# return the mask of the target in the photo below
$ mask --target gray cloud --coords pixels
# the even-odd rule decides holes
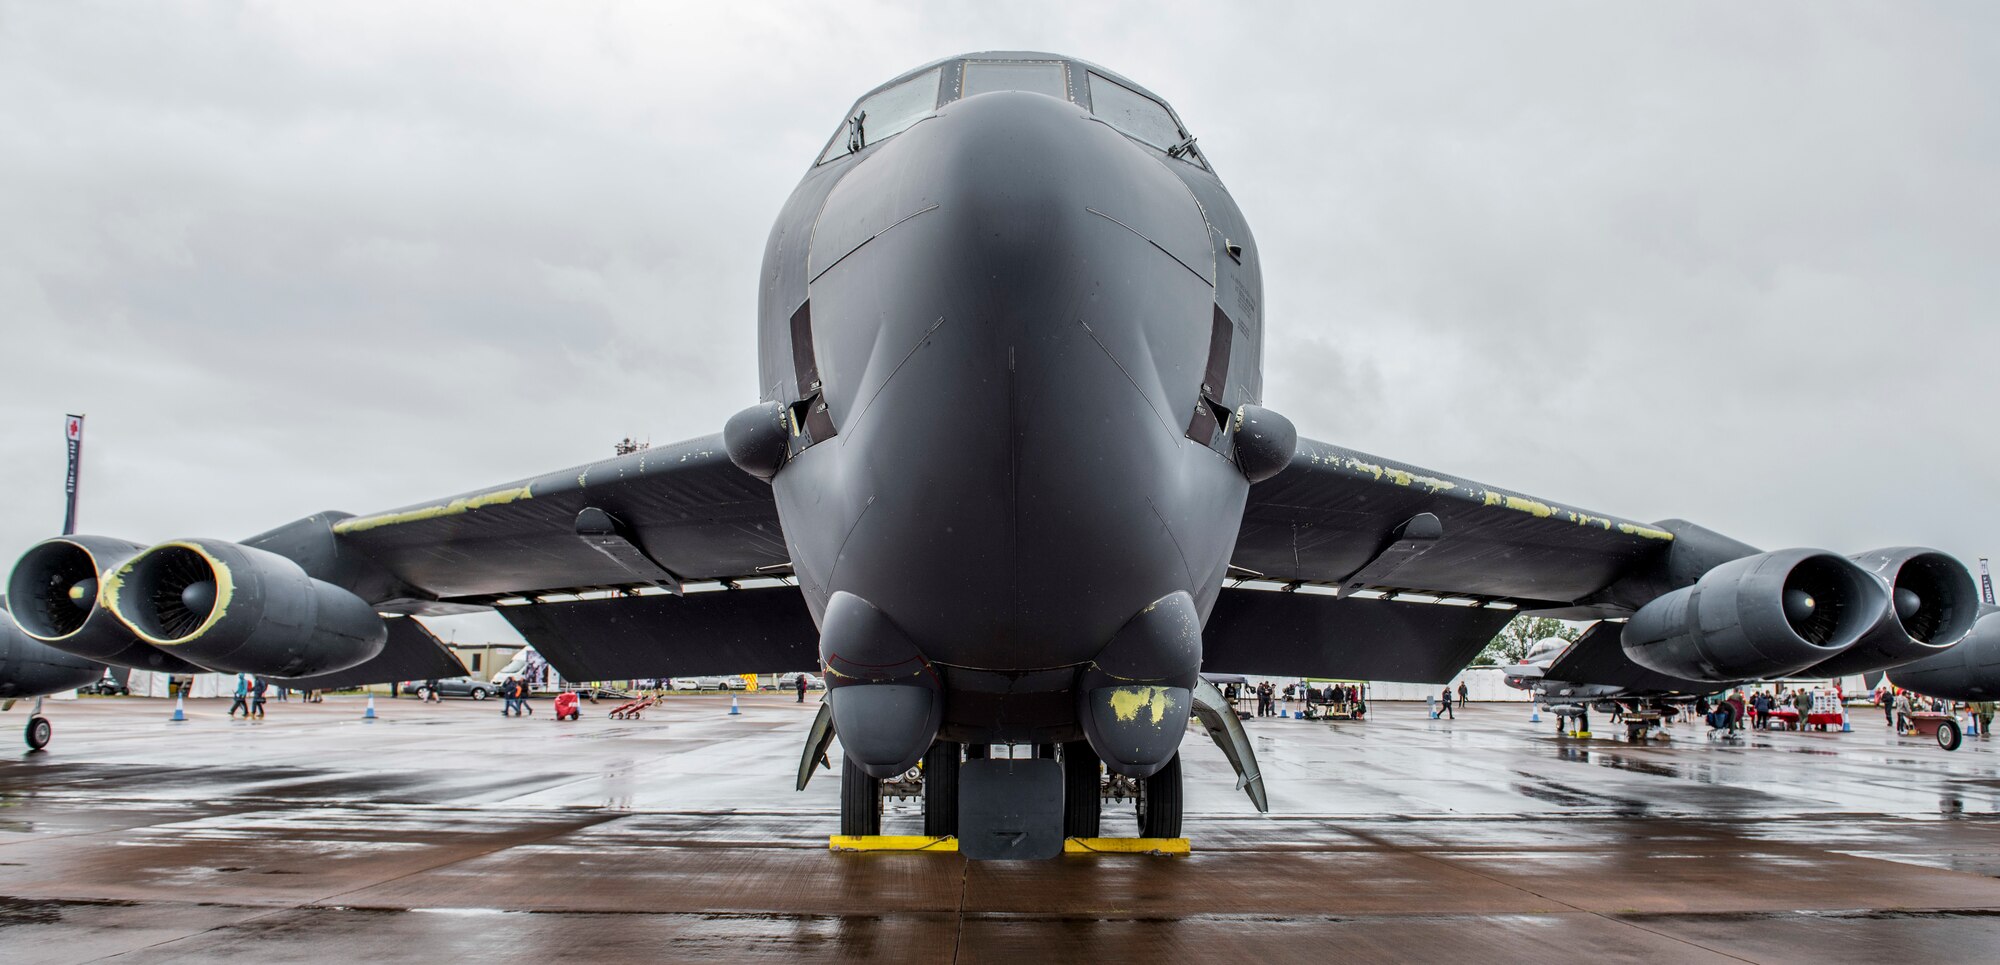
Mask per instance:
[[[60,522],[61,412],[90,412],[85,528],[145,540],[188,534],[240,536],[321,508],[379,509],[598,457],[627,432],[663,441],[710,432],[755,397],[754,284],[768,222],[854,95],[904,68],[965,49],[1059,49],[1127,72],[1175,102],[1251,218],[1267,271],[1267,401],[1316,437],[1624,516],[1684,516],[1766,546],[1929,543],[1968,558],[2000,546],[1993,509],[2000,459],[1984,441],[2000,286],[1992,239],[2000,234],[2000,31],[1991,7],[1972,4],[1050,4],[810,5],[691,10],[668,5],[0,4],[0,558],[9,558]]]

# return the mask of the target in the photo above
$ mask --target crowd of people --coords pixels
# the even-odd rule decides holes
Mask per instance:
[[[1298,701],[1300,705],[1297,715],[1306,719],[1333,717],[1360,719],[1366,712],[1365,691],[1363,685],[1350,683],[1327,683],[1319,688],[1305,681],[1281,686],[1267,680],[1256,683],[1229,683],[1222,686],[1224,697],[1234,706],[1247,699],[1254,702],[1254,713],[1238,716],[1272,717],[1279,716],[1279,703]]]

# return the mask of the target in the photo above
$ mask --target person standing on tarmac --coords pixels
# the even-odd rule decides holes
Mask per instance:
[[[1457,691],[1458,703],[1462,706],[1469,703],[1469,689],[1465,681],[1461,681],[1458,686]]]
[[[503,699],[502,716],[514,716],[518,706],[518,678],[510,678],[502,682],[500,692]]]
[[[248,716],[252,716],[260,720],[264,718],[265,714],[266,695],[269,688],[269,683],[264,677],[257,676],[251,686],[251,702]]]
[[[1453,710],[1453,694],[1450,688],[1446,687],[1442,692],[1439,716],[1449,718],[1455,720],[1455,714]]]
[[[800,673],[795,680],[795,684],[797,696],[797,703],[804,704],[808,686],[806,673]]]
[[[250,715],[247,700],[249,686],[246,675],[239,674],[236,684],[233,702],[228,711],[228,716],[233,718],[240,709],[247,720]]]

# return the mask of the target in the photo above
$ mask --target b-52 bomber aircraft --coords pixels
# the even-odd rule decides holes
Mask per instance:
[[[1195,714],[1224,746],[1254,801],[1264,797],[1249,746],[1200,671],[1442,682],[1461,668],[1518,611],[1625,619],[1621,649],[1640,665],[1695,680],[1734,679],[1802,670],[1846,657],[1886,666],[1954,644],[1973,623],[1970,580],[1957,564],[1915,549],[1846,557],[1810,548],[1766,552],[1686,522],[1643,523],[1577,509],[1306,439],[1263,401],[1265,314],[1258,245],[1241,211],[1187,128],[1164,101],[1128,78],[1065,55],[989,51],[912,69],[863,95],[841,118],[772,226],[759,279],[758,398],[717,434],[382,513],[319,513],[239,542],[183,538],[147,548],[97,536],[52,539],[27,551],[10,576],[16,619],[36,640],[101,661],[129,662],[159,654],[204,667],[336,683],[375,675],[428,643],[400,645],[406,618],[496,607],[568,680],[824,669],[830,730],[842,746],[840,831],[878,832],[882,781],[924,763],[924,826],[975,858],[1055,856],[1067,836],[1098,835],[1103,769],[1139,782],[1141,835],[1175,837],[1182,829],[1180,745]]]

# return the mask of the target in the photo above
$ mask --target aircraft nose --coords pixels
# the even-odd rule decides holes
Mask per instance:
[[[1042,94],[1004,90],[957,101],[883,145],[844,176],[830,194],[813,229],[808,275],[815,283],[887,233],[931,221],[957,244],[955,250],[996,274],[1032,272],[1037,280],[1063,276],[1092,236],[1118,231],[1128,234],[1212,288],[1216,273],[1211,238],[1199,205],[1155,150],[1136,144],[1076,105]]]
[[[847,589],[882,609],[932,658],[1000,668],[1025,644],[1052,663],[1089,659],[1140,607],[1178,589],[1201,596],[1218,581],[1245,483],[1226,458],[1187,439],[1208,361],[1215,314],[1211,236],[1199,205],[1165,159],[1065,101],[1026,92],[996,92],[959,101],[873,149],[830,191],[812,234],[806,321],[835,436],[806,450],[773,480],[781,495],[815,507],[786,521],[807,595]]]

